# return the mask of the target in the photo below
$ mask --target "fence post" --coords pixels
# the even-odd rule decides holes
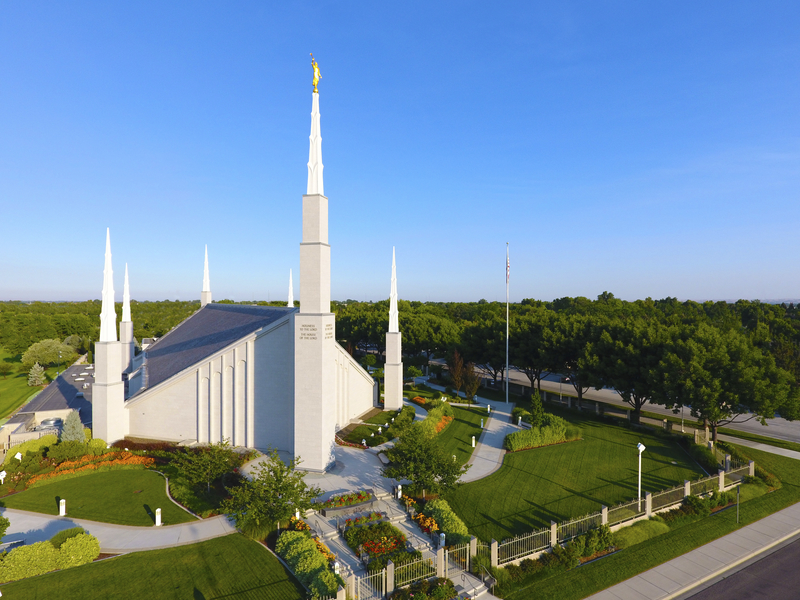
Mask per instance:
[[[395,588],[395,566],[392,560],[388,560],[386,568],[386,591],[385,589],[387,595],[391,594]]]
[[[731,468],[731,455],[726,453],[725,458],[725,472],[729,472]]]
[[[645,493],[646,516],[649,519],[652,515],[652,495],[649,491]]]
[[[494,568],[498,567],[498,542],[492,538],[490,549],[491,553],[490,556],[491,566]]]
[[[749,476],[754,478],[755,474],[755,462],[751,460],[750,462],[749,460]]]
[[[436,572],[438,578],[445,578],[445,549],[441,547],[436,550]]]
[[[558,527],[556,522],[551,521],[551,540],[550,545],[552,549],[558,544],[557,533]]]
[[[595,404],[595,414],[598,415],[600,414],[600,405],[599,401],[596,401]]]
[[[572,409],[572,398],[568,396],[568,408],[571,409]]]
[[[684,497],[687,497],[691,495],[691,482],[685,479],[684,484]]]
[[[471,536],[469,544],[469,553],[472,557],[476,556],[477,552],[477,539],[475,536]]]
[[[356,596],[356,579],[355,574],[351,572],[347,579],[346,583],[347,591],[347,595],[353,598],[357,597]]]
[[[719,490],[721,493],[724,489],[725,481],[725,472],[723,471],[718,471],[719,486]]]
[[[344,587],[340,586],[339,587],[336,596],[336,600],[347,600],[347,593]]]
[[[605,525],[604,526],[608,524],[608,507],[606,506],[602,506],[601,511],[601,525]]]
[[[699,431],[700,430],[696,429],[694,431],[694,442],[695,444],[699,444]]]

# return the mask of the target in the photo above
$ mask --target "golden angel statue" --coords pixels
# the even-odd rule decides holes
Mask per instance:
[[[311,62],[314,74],[313,77],[313,92],[318,93],[317,85],[321,77],[319,69],[317,62],[313,59],[313,53],[310,54],[312,58],[312,62]]]

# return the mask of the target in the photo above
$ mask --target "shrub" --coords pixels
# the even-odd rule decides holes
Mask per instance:
[[[57,463],[61,463],[68,460],[72,460],[86,455],[88,449],[85,443],[78,441],[63,441],[50,447],[47,452],[47,458]]]
[[[531,423],[533,427],[541,427],[543,423],[545,415],[538,389],[531,396],[531,409],[529,422]]]
[[[59,550],[58,563],[58,567],[62,569],[90,563],[96,559],[100,553],[100,547],[98,539],[86,533],[81,533],[64,541]]]
[[[317,597],[331,597],[336,595],[340,583],[334,573],[329,570],[323,570],[314,577],[309,586],[313,595]]]
[[[574,440],[581,438],[582,432],[581,428],[573,425],[568,425],[566,429],[565,435],[565,439],[569,441]]]
[[[541,427],[518,431],[507,435],[504,441],[505,448],[510,451],[515,451],[563,442],[566,438],[567,422],[560,417],[550,414],[545,414],[542,423]]]
[[[77,410],[72,410],[67,417],[64,423],[61,433],[61,442],[74,442],[85,443],[86,440],[79,414]]]
[[[29,545],[19,546],[3,556],[0,562],[0,582],[13,581],[46,573],[55,570],[59,567],[59,553],[48,540]]]
[[[54,434],[48,434],[36,440],[29,440],[18,445],[9,450],[4,460],[4,465],[19,463],[14,457],[18,452],[25,456],[30,453],[41,457],[45,449],[57,443],[59,438]]]
[[[88,452],[96,456],[103,454],[107,452],[107,445],[105,441],[99,438],[95,438],[88,441],[87,446]]]
[[[512,420],[516,423],[520,417],[527,423],[531,422],[530,418],[532,414],[527,410],[521,407],[515,407],[512,411]]]
[[[448,502],[442,499],[435,499],[428,502],[423,509],[423,514],[434,519],[438,526],[440,531],[445,533],[447,541],[451,545],[459,542],[455,539],[451,539],[451,534],[455,534],[459,536],[469,536],[469,532],[467,527],[464,523],[452,510]]]
[[[85,533],[85,530],[81,527],[76,527],[61,531],[57,533],[50,539],[50,543],[57,549],[60,549],[63,543],[67,540],[78,535]]]

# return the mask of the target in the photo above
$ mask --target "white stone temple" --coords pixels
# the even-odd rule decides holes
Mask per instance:
[[[330,311],[330,246],[328,242],[328,199],[324,194],[319,105],[319,93],[313,92],[307,190],[302,202],[302,241],[300,245],[300,310],[294,308],[290,274],[289,303],[285,308],[212,303],[207,246],[200,309],[138,355],[134,355],[133,324],[130,317],[130,294],[126,264],[123,313],[118,342],[114,298],[110,235],[107,231],[100,338],[95,351],[95,378],[91,391],[93,436],[112,442],[127,437],[201,444],[229,440],[233,445],[261,449],[276,448],[302,458],[304,469],[321,471],[332,465],[335,432],[379,403],[376,381],[335,341],[335,316]],[[402,367],[397,316],[396,284],[393,264],[392,297],[394,316],[392,333],[391,368],[387,365],[387,407],[402,406]]]

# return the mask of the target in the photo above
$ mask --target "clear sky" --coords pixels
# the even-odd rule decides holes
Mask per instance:
[[[330,200],[333,299],[378,300],[389,296],[392,245],[397,247],[399,297],[419,301],[505,299],[505,243],[511,243],[511,299],[596,295],[607,290],[622,298],[800,298],[800,4],[795,2],[402,2],[0,2],[0,299],[78,300],[100,297],[106,227],[110,226],[118,300],[127,261],[135,300],[199,299],[202,281],[203,246],[208,243],[213,297],[241,300],[286,298],[290,267],[298,296],[301,199],[306,187],[311,98],[310,51],[319,61],[325,191]]]

